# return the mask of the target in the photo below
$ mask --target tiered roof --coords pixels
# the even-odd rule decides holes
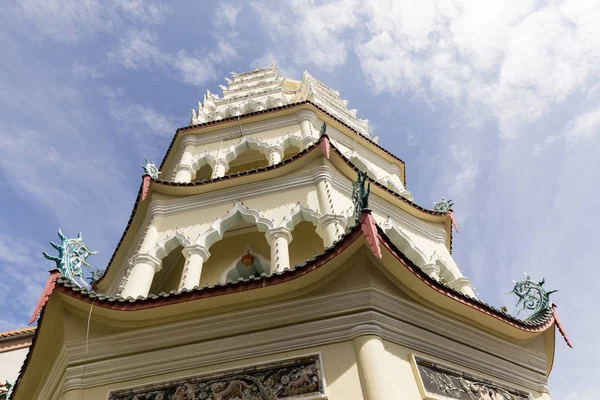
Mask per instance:
[[[222,91],[222,97],[207,90],[202,102],[199,102],[198,109],[193,109],[190,125],[196,125],[238,116],[252,112],[260,111],[289,104],[309,101],[322,108],[363,136],[370,137],[368,120],[357,118],[357,109],[347,109],[348,101],[340,98],[339,92],[325,85],[304,71],[302,81],[296,81],[281,77],[275,65],[240,74],[232,73],[233,80],[226,78],[227,86],[219,85]]]

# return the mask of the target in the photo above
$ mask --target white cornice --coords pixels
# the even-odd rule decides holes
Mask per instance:
[[[471,369],[504,381],[536,391],[547,391],[545,371],[546,363],[544,355],[483,332],[463,322],[449,318],[414,302],[367,287],[353,291],[279,303],[252,309],[190,319],[90,340],[87,344],[80,342],[67,344],[67,352],[69,360],[68,378],[80,378],[87,358],[85,378],[82,383],[87,387],[111,384],[124,381],[283,352],[300,350],[333,343],[350,340],[358,335],[379,332],[385,340],[462,367]],[[159,369],[152,360],[161,360]],[[319,320],[315,320],[315,310],[319,310]]]

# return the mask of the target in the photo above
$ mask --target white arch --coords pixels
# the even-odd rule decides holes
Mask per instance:
[[[284,217],[280,225],[292,231],[296,225],[303,221],[311,222],[316,228],[322,215],[319,213],[307,207],[300,203],[298,203],[290,212],[289,214]]]
[[[257,150],[266,157],[266,152],[268,147],[271,147],[267,143],[261,140],[245,136],[240,140],[240,141],[232,145],[224,152],[223,156],[229,164],[243,153],[249,150]]]
[[[255,223],[259,231],[264,232],[275,227],[275,224],[270,220],[261,216],[261,214],[256,210],[245,207],[242,203],[238,201],[234,205],[225,215],[213,222],[210,228],[199,236],[195,243],[205,247],[209,249],[213,244],[222,239],[225,232],[232,227],[241,222]]]
[[[216,161],[215,157],[208,153],[205,153],[198,157],[197,157],[192,161],[191,166],[196,172],[200,170],[203,166],[208,165],[209,165],[214,169]]]
[[[178,230],[168,236],[163,240],[156,244],[156,245],[149,253],[155,257],[161,260],[166,256],[179,245],[186,247],[190,246],[192,242],[188,237]]]

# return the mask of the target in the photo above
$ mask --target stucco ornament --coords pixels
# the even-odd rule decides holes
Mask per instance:
[[[452,200],[445,200],[445,198],[443,198],[439,201],[434,203],[434,211],[445,213],[449,212],[454,204]]]
[[[522,306],[518,313],[526,309],[532,311],[532,314],[528,316],[525,320],[530,320],[535,318],[545,311],[550,309],[553,306],[549,299],[550,295],[558,290],[546,291],[543,287],[545,279],[539,282],[532,281],[527,273],[525,273],[527,279],[516,283],[512,291],[508,292],[510,294],[515,294],[519,299],[516,305],[518,306],[522,304]]]
[[[158,179],[158,176],[160,172],[159,170],[153,162],[150,162],[146,159],[144,159],[146,163],[145,165],[140,165],[144,170],[144,174],[149,176],[153,179]]]
[[[358,224],[361,213],[362,210],[368,208],[368,200],[370,192],[370,182],[369,180],[368,185],[365,189],[365,184],[367,181],[367,172],[362,173],[359,169],[357,179],[353,184],[353,192],[352,197],[354,205],[354,218],[355,224]]]
[[[55,262],[62,276],[66,277],[81,287],[89,288],[83,277],[82,265],[90,268],[94,268],[85,260],[91,255],[97,254],[99,252],[89,250],[82,240],[81,232],[74,238],[66,238],[59,228],[58,235],[62,241],[59,245],[51,241],[49,243],[59,252],[58,257],[52,256],[43,251],[42,253],[47,259]]]

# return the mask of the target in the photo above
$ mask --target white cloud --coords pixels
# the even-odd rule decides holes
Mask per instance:
[[[289,6],[275,10],[270,3],[257,1],[251,4],[260,19],[261,25],[265,26],[270,34],[273,41],[280,44],[287,43],[284,39],[288,39],[296,45],[287,50],[298,65],[314,64],[326,69],[332,69],[343,64],[346,60],[347,52],[347,45],[339,36],[358,24],[357,12],[358,0],[338,0],[330,2],[300,1],[294,0]]]
[[[111,62],[122,65],[126,68],[134,69],[156,65],[161,66],[165,65],[169,61],[169,56],[161,51],[157,46],[157,41],[156,36],[147,30],[139,30],[135,29],[128,31],[126,35],[122,37],[117,47],[108,53],[108,57]]]
[[[122,89],[104,86],[99,88],[99,92],[106,97],[106,103],[111,117],[117,122],[117,126],[119,130],[130,135],[134,135],[143,142],[149,142],[148,137],[149,134],[159,137],[169,137],[173,135],[176,124],[173,118],[155,110],[153,108],[141,105],[127,100],[125,93]]]
[[[43,1],[39,0],[23,0],[12,10],[16,15],[25,21],[44,37],[48,37],[58,41],[70,43],[89,38],[100,33],[112,32],[130,22],[157,24],[162,23],[169,9],[158,1],[122,0],[109,1],[91,0],[67,2],[54,0]]]
[[[235,25],[238,15],[242,9],[244,5],[226,3],[221,2],[215,12],[214,20],[217,25],[221,25],[225,23],[231,26]]]
[[[600,134],[600,106],[599,108],[581,115],[574,121],[570,123],[566,131],[565,136],[568,142],[573,143],[590,139]]]

